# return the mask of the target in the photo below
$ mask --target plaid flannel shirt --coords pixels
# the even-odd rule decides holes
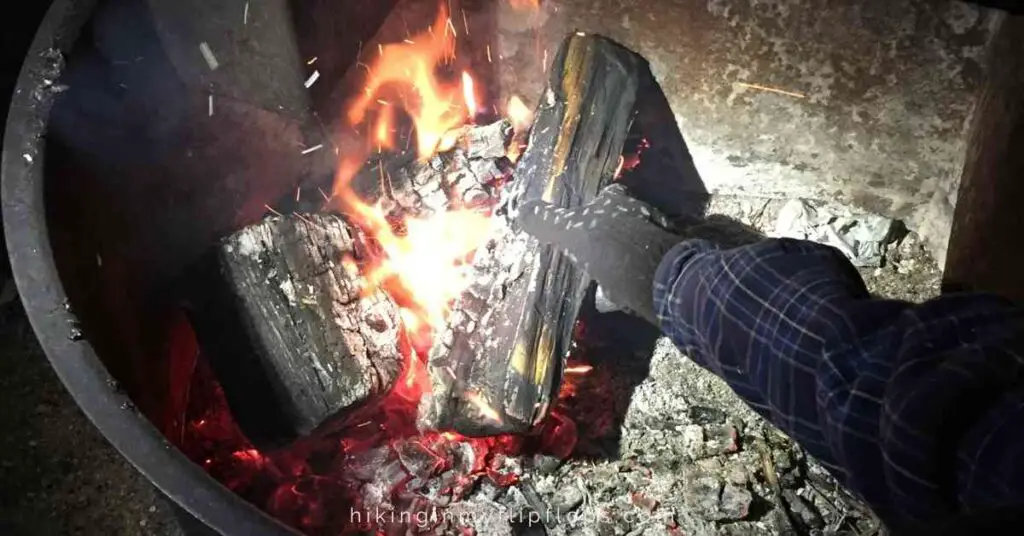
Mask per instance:
[[[1020,336],[1024,309],[998,297],[986,295],[947,295],[919,305],[871,298],[857,272],[837,249],[809,242],[781,238],[725,251],[704,240],[689,240],[678,245],[662,260],[655,279],[654,302],[663,330],[690,357],[725,380],[757,412],[791,436],[848,487],[859,494],[891,528],[906,528],[953,515],[1024,502],[1024,339]]]

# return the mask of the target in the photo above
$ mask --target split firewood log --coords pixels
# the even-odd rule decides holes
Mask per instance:
[[[587,285],[587,278],[561,253],[511,232],[493,242],[495,246],[479,254],[475,264],[480,276],[457,304],[448,332],[439,338],[431,352],[428,365],[432,386],[420,405],[419,426],[424,429],[454,430],[468,436],[526,432],[547,414],[560,382],[563,361],[571,344],[576,319]],[[644,59],[605,37],[574,33],[563,42],[551,66],[548,87],[536,111],[527,147],[515,169],[509,198],[519,202],[539,198],[566,208],[587,204],[613,178],[633,118],[638,87],[653,78]]]
[[[276,445],[307,434],[332,416],[390,388],[402,370],[402,358],[399,350],[400,322],[398,309],[389,296],[379,290],[363,296],[358,275],[343,259],[354,254],[357,232],[338,216],[323,214],[295,214],[269,218],[236,232],[219,243],[201,270],[192,313],[196,330],[235,417],[245,433],[257,444]]]

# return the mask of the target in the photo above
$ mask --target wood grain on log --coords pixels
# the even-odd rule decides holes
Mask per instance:
[[[206,293],[196,311],[197,329],[237,420],[251,439],[278,443],[309,432],[336,413],[390,388],[399,374],[402,362],[398,346],[400,324],[398,310],[389,297],[380,290],[362,297],[357,274],[347,273],[341,260],[353,252],[353,233],[341,218],[329,215],[293,215],[271,218],[241,230],[222,241],[216,252],[215,269],[207,271]]]
[[[470,288],[458,305],[450,329],[431,352],[429,367],[433,388],[420,405],[421,428],[451,429],[470,436],[526,431],[545,415],[553,399],[565,356],[571,343],[576,318],[588,281],[563,254],[511,234],[498,242],[493,251],[480,255],[493,275]],[[516,168],[510,197],[520,202],[539,198],[563,207],[579,206],[588,202],[612,179],[628,133],[641,80],[652,75],[640,56],[603,37],[576,33],[564,40],[550,70],[549,86],[537,110],[528,145]]]

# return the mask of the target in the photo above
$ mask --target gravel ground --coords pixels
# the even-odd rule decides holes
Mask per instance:
[[[87,535],[181,535],[166,502],[155,488],[112,448],[81,412],[54,373],[39,346],[17,300],[2,306],[0,317],[0,429],[4,430],[0,443],[0,533],[26,535],[78,534]]]

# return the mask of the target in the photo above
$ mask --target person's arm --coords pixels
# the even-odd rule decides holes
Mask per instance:
[[[525,203],[515,219],[524,231],[567,252],[601,286],[609,300],[658,325],[695,361],[723,378],[755,410],[786,432],[870,504],[890,527],[907,528],[961,514],[974,514],[1024,502],[1024,413],[1023,309],[991,295],[950,295],[919,305],[871,298],[854,267],[834,248],[806,241],[761,239],[725,233],[725,226],[706,223],[683,230],[687,236],[714,240],[687,240],[666,230],[665,219],[632,197],[622,185],[612,185],[588,206],[564,211],[539,202]],[[719,244],[751,244],[724,250]]]
[[[906,527],[964,512],[1024,502],[1024,409],[1024,359],[1021,352],[1021,309],[993,296],[948,296],[920,305],[871,298],[854,268],[837,250],[812,242],[775,239],[725,251],[702,239],[680,243],[663,258],[654,278],[654,306],[662,328],[677,345],[700,364],[723,378],[751,407],[787,433],[869,503],[883,520],[896,527]]]

